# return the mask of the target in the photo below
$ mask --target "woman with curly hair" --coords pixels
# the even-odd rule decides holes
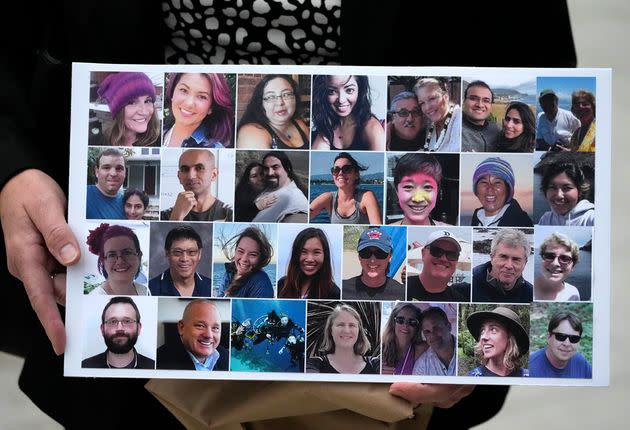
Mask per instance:
[[[411,375],[416,360],[428,347],[426,343],[422,341],[421,330],[422,312],[420,308],[411,303],[397,303],[392,310],[383,333],[383,359],[382,374]]]
[[[313,149],[361,150],[372,150],[383,151],[385,144],[385,132],[381,122],[371,113],[371,100],[368,76],[342,75],[314,75],[313,80],[313,119],[316,135],[313,144]]]
[[[225,265],[225,274],[219,292],[219,297],[245,297],[268,298],[274,297],[274,291],[270,278],[262,269],[269,264],[273,253],[273,249],[264,233],[258,227],[250,226],[228,240],[223,246],[223,252],[229,261]]]
[[[125,226],[102,223],[100,226],[90,231],[86,242],[90,252],[98,256],[97,268],[106,280],[90,292],[90,294],[113,295],[148,295],[148,287],[133,281],[140,272],[142,253],[139,240],[133,230]]]

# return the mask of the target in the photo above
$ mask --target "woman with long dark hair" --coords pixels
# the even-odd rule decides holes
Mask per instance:
[[[224,75],[220,73],[171,73],[168,78],[166,93],[166,98],[170,113],[165,119],[164,146],[171,147],[222,148],[231,146],[234,126],[234,110],[230,87]]]
[[[384,150],[385,140],[385,133],[382,124],[371,112],[371,100],[368,76],[342,75],[314,75],[313,80],[313,119],[316,135],[313,144],[313,149],[361,150]]]
[[[262,269],[269,264],[273,253],[273,248],[264,233],[258,228],[254,226],[250,226],[228,240],[223,245],[223,252],[229,261],[225,265],[225,274],[219,292],[219,297],[245,297],[268,298],[274,297],[274,290],[269,277]]]
[[[527,104],[517,101],[509,104],[506,108],[501,132],[494,144],[494,148],[495,152],[533,152],[535,145],[536,129],[535,131],[536,121],[534,115],[531,109]]]
[[[258,196],[265,188],[265,166],[261,163],[256,161],[248,164],[244,170],[235,189],[235,221],[247,222],[252,220],[260,210],[264,209],[272,205],[278,198],[272,193],[256,202]]]
[[[320,299],[340,299],[340,289],[334,282],[329,242],[324,231],[318,228],[309,227],[301,231],[294,240],[290,259],[287,269],[287,274],[278,281],[278,297],[285,298]]]
[[[237,147],[252,149],[309,149],[309,128],[300,117],[301,109],[300,93],[298,85],[290,75],[266,75],[255,87],[249,103],[239,123],[237,135]]]

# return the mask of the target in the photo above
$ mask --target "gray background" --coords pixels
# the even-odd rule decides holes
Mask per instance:
[[[609,387],[545,387],[525,386],[513,387],[501,412],[492,420],[477,427],[476,430],[529,430],[533,427],[574,430],[579,429],[618,429],[627,426],[626,400],[629,395],[630,368],[625,361],[628,352],[630,315],[627,311],[630,295],[627,283],[627,275],[623,270],[627,246],[630,241],[630,229],[625,227],[630,207],[627,197],[627,185],[630,181],[630,170],[626,165],[630,152],[630,131],[628,127],[630,90],[630,58],[627,54],[627,41],[630,36],[630,8],[625,0],[601,0],[597,2],[586,0],[568,0],[577,52],[579,67],[611,67],[613,71],[613,107],[612,194],[613,198],[611,248],[612,253],[611,342],[611,382]],[[21,359],[0,352],[0,416],[0,429],[25,429],[58,430],[62,428],[37,409],[17,387],[17,380],[22,363]],[[500,37],[502,28],[498,28],[493,37]],[[533,22],[530,31],[539,31]]]

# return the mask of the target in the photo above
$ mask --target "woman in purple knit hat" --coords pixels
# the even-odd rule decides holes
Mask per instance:
[[[109,146],[158,146],[160,141],[160,125],[155,106],[156,93],[154,85],[150,78],[145,74],[140,72],[119,72],[108,75],[100,84],[98,90],[99,97],[107,103],[112,119],[111,125],[107,127],[104,133],[105,142],[100,143]]]

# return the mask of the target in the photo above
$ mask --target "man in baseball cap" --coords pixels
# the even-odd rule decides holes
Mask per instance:
[[[414,300],[448,302],[470,302],[470,284],[466,282],[449,284],[456,269],[462,248],[460,242],[450,231],[440,229],[432,232],[428,237],[422,249],[422,272],[417,276],[410,276],[408,280],[408,287],[407,300]]]
[[[538,101],[543,112],[538,114],[536,128],[536,150],[566,151],[569,150],[569,145],[572,134],[579,128],[581,124],[579,119],[570,111],[565,109],[559,108],[559,100],[557,95],[553,89],[545,89],[540,92]]]
[[[352,278],[343,281],[343,290],[342,299],[385,300],[404,300],[405,290],[402,284],[387,276],[392,258],[393,246],[391,236],[386,229],[395,227],[368,227],[362,233],[359,239],[357,247],[359,263],[361,267],[361,274]]]

